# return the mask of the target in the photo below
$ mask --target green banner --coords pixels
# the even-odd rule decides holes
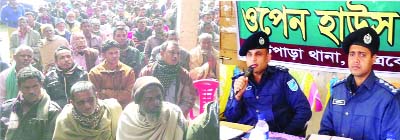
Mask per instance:
[[[362,1],[331,1],[329,2],[315,1],[237,1],[237,10],[239,29],[239,36],[241,40],[245,39],[253,32],[260,30],[265,32],[269,35],[271,42],[309,46],[325,47],[330,48],[338,48],[342,41],[348,34],[356,29],[368,26],[374,28],[380,36],[381,41],[380,50],[391,52],[400,52],[400,2],[392,1],[370,1],[366,2]]]

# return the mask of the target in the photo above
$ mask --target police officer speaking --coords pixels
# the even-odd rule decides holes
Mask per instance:
[[[322,118],[320,126],[319,134],[339,136],[351,138],[355,140],[375,140],[400,139],[400,110],[398,101],[396,97],[399,91],[391,85],[383,80],[375,76],[372,67],[377,57],[376,53],[379,49],[380,40],[378,35],[375,30],[369,27],[364,27],[349,34],[343,41],[342,46],[345,54],[348,55],[348,67],[351,73],[347,78],[335,84],[332,88],[332,93]]]
[[[271,54],[269,54],[269,37],[263,32],[256,32],[246,39],[239,51],[239,55],[246,56],[246,64],[254,70],[248,74],[242,73],[233,77],[233,85],[224,115],[229,122],[251,125],[255,126],[259,115],[264,116],[269,126],[270,131],[279,132],[300,136],[304,136],[305,134],[306,122],[310,119],[312,114],[310,108],[310,106],[305,96],[299,87],[295,79],[288,73],[288,69],[280,66],[269,66],[268,63],[271,59]]]

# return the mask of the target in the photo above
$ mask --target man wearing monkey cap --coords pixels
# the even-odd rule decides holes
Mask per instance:
[[[164,102],[163,99],[164,89],[158,79],[154,77],[150,76],[145,76],[137,79],[134,85],[132,93],[132,97],[134,101],[127,105],[120,117],[117,130],[117,140],[133,140],[131,139],[139,140],[174,140],[183,139],[184,135],[185,129],[186,131],[187,123],[181,110],[177,105],[168,102]]]

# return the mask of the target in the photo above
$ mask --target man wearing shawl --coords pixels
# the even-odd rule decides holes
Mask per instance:
[[[165,43],[167,44],[161,46],[160,54],[162,59],[158,60],[154,63],[149,64],[142,69],[138,77],[145,76],[153,76],[159,79],[165,89],[165,94],[163,94],[163,99],[168,102],[173,103],[179,106],[184,114],[187,115],[190,110],[194,105],[197,97],[196,91],[193,86],[193,82],[192,81],[187,70],[182,67],[178,65],[179,60],[180,50],[178,43],[175,41],[169,41]]]
[[[184,134],[186,130],[187,123],[179,107],[171,103],[163,101],[163,94],[165,94],[164,89],[158,79],[154,77],[149,76],[145,76],[137,79],[134,85],[132,95],[134,101],[127,105],[120,117],[118,124],[117,135],[117,140],[180,140],[184,139]]]
[[[96,97],[95,87],[91,82],[87,81],[80,81],[71,86],[71,104],[67,104],[62,111],[57,119],[56,124],[53,140],[115,140],[116,136],[117,124],[118,119],[123,109],[116,99],[109,99],[101,100]]]
[[[53,25],[49,24],[43,24],[41,28],[42,28],[42,31],[43,35],[45,38],[40,41],[39,45],[40,57],[40,61],[43,68],[42,71],[45,73],[47,73],[49,69],[55,66],[54,51],[60,46],[65,46],[69,47],[69,43],[65,38],[58,35],[55,35],[55,31]]]
[[[55,124],[56,119],[60,111],[60,107],[54,102],[50,100],[50,98],[42,87],[43,79],[43,74],[35,68],[31,67],[25,67],[19,71],[17,75],[19,94],[17,97],[6,101],[1,105],[0,110],[0,139],[15,140],[51,140],[53,135]]]
[[[18,91],[16,73],[23,68],[31,65],[33,58],[33,49],[30,47],[25,45],[21,45],[16,49],[14,53],[13,58],[15,60],[15,64],[9,68],[0,73],[0,103],[2,103],[6,100],[17,97]]]

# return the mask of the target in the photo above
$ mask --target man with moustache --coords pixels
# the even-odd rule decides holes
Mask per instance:
[[[43,74],[35,68],[31,67],[25,67],[18,72],[17,76],[19,95],[15,98],[6,101],[1,105],[0,110],[1,111],[0,116],[0,139],[15,140],[52,140],[55,124],[56,119],[61,109],[57,104],[58,103],[53,102],[42,87],[43,81]]]
[[[181,140],[184,138],[184,134],[187,127],[187,122],[180,108],[173,104],[168,102],[164,102],[163,99],[165,92],[164,88],[158,79],[154,77],[150,76],[145,76],[137,79],[132,92],[132,98],[134,101],[127,106],[122,113],[118,123],[117,136],[117,140]]]
[[[332,94],[329,100],[321,121],[319,134],[338,136],[350,138],[356,140],[377,140],[400,139],[400,109],[398,97],[400,91],[390,84],[376,76],[372,68],[377,58],[377,53],[379,49],[380,39],[376,31],[370,27],[364,27],[351,33],[343,40],[342,47],[345,53],[348,57],[348,66],[351,73],[347,78],[336,83],[332,88]]]
[[[109,99],[101,100],[97,98],[96,94],[96,90],[94,86],[91,82],[87,81],[80,81],[71,86],[71,104],[67,104],[64,108],[60,114],[57,119],[54,133],[53,140],[116,140],[116,135],[117,125],[119,117],[122,111],[121,107],[117,100],[113,99]]]
[[[107,40],[103,45],[102,49],[102,54],[104,58],[103,62],[93,68],[89,73],[89,79],[95,86],[97,90],[97,94],[99,99],[104,99],[113,98],[117,99],[123,108],[131,102],[130,96],[133,86],[135,82],[135,74],[134,70],[127,65],[123,64],[119,59],[120,55],[120,49],[118,48],[119,44],[113,40]]]
[[[253,69],[248,76],[243,73],[233,76],[233,85],[226,109],[224,113],[227,121],[254,126],[257,123],[258,119],[265,119],[269,126],[269,130],[275,132],[280,132],[300,136],[305,136],[305,129],[307,121],[311,118],[312,113],[307,99],[299,87],[295,79],[291,76],[286,68],[279,66],[271,66],[267,64],[271,59],[271,55],[269,52],[269,38],[264,32],[260,31],[254,33],[245,40],[239,51],[239,56],[246,56],[246,65],[253,68]],[[260,118],[257,116],[263,116],[266,118]]]
[[[91,48],[87,46],[86,40],[83,33],[81,32],[76,32],[72,34],[70,43],[73,51],[73,58],[75,63],[80,66],[86,71],[90,71],[93,67],[100,63],[100,55],[98,50]]]
[[[165,94],[163,94],[163,98],[168,102],[173,103],[179,106],[184,114],[187,115],[191,108],[194,106],[197,95],[196,90],[194,89],[192,80],[190,78],[188,71],[179,65],[178,66],[180,52],[180,48],[177,42],[173,41],[169,41],[161,47],[160,55],[162,59],[157,61],[154,63],[149,64],[143,68],[138,77],[145,76],[153,76],[160,80],[162,84],[165,89]]]
[[[61,46],[55,51],[54,55],[56,66],[55,68],[50,70],[46,75],[44,82],[44,87],[51,98],[54,101],[62,108],[68,103],[71,98],[70,91],[71,86],[75,83],[79,81],[88,81],[87,73],[83,68],[75,64],[72,57],[72,52],[69,47]]]
[[[15,51],[13,57],[15,64],[14,64],[9,68],[0,73],[0,103],[2,103],[6,100],[11,99],[17,97],[18,93],[17,74],[22,68],[30,66],[33,60],[33,50],[31,47],[24,45],[20,45]]]
[[[179,63],[178,64],[187,70],[189,70],[189,66],[190,56],[189,52],[184,48],[180,47],[179,59]],[[160,47],[166,44],[164,41],[164,43],[160,45],[153,48],[151,52],[151,56],[149,62],[150,63],[152,63],[156,61],[161,59],[160,52]],[[167,39],[167,41],[175,41],[179,42],[179,38],[177,32],[174,30],[169,30],[166,37]]]

